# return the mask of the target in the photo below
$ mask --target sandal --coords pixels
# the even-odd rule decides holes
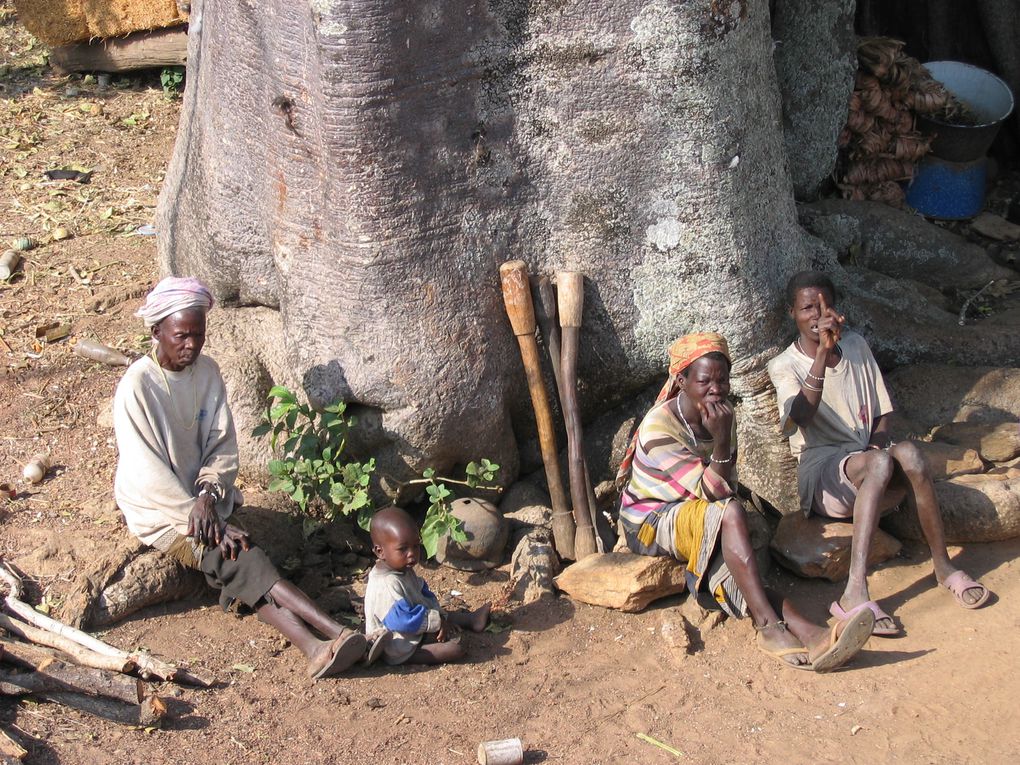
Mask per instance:
[[[760,628],[755,627],[756,633],[756,643],[758,648],[767,655],[776,659],[786,666],[793,669],[810,671],[814,669],[810,661],[803,664],[795,664],[785,660],[783,657],[796,654],[803,654],[810,658],[809,653],[807,648],[802,646],[798,647],[790,647],[778,649],[772,649],[763,644],[762,637],[762,633],[766,630],[776,628],[783,632],[787,632],[786,622],[779,621]]]
[[[830,632],[828,648],[812,660],[811,666],[815,672],[823,673],[831,671],[843,665],[860,651],[872,634],[875,623],[875,615],[869,608],[862,608],[849,618],[833,625]],[[844,627],[840,633],[839,629],[841,623]]]
[[[962,608],[969,609],[976,609],[985,604],[988,600],[991,594],[990,590],[961,570],[957,570],[939,585],[949,590]],[[979,588],[983,592],[975,603],[967,603],[963,598],[963,592]]]

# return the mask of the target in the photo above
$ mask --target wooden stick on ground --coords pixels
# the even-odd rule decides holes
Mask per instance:
[[[0,730],[0,762],[7,763],[7,762],[18,763],[26,757],[27,751],[19,744],[4,730]]]
[[[126,673],[133,671],[137,667],[129,658],[100,654],[89,650],[69,639],[32,626],[16,620],[5,614],[0,614],[0,627],[15,635],[38,645],[50,647],[66,653],[80,665],[97,669]]]
[[[138,704],[126,704],[114,700],[70,692],[46,692],[33,695],[34,697],[75,708],[101,718],[126,725],[139,726],[153,726],[166,716],[167,710],[165,703],[158,696],[150,696]]]
[[[31,672],[14,672],[0,668],[0,683],[23,689],[14,693],[36,693],[44,691],[69,691],[110,698],[133,704],[141,703],[145,696],[145,685],[140,679],[119,673],[68,664],[56,658],[48,651],[10,640],[3,639],[3,662],[28,668]]]
[[[7,610],[29,624],[54,635],[73,641],[93,652],[134,664],[144,678],[153,677],[209,687],[212,683],[211,679],[187,670],[180,669],[142,652],[136,651],[130,653],[114,647],[86,633],[55,620],[37,611],[28,604],[19,599],[22,591],[22,581],[5,562],[0,561],[0,579],[8,584],[10,591],[4,602]]]
[[[548,397],[542,377],[541,366],[535,334],[536,323],[526,267],[522,260],[513,260],[500,265],[500,272],[504,301],[514,334],[517,338],[527,378],[538,429],[539,440],[552,506],[552,524],[554,545],[561,558],[572,559],[576,556],[574,547],[576,535],[559,468],[556,440]]]

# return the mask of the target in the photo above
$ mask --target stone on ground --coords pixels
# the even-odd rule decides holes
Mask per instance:
[[[970,223],[971,230],[989,238],[1001,241],[1010,241],[1020,239],[1020,226],[992,213],[983,212]]]
[[[925,433],[939,425],[953,422],[1016,423],[1020,413],[1020,369],[1011,367],[957,366],[925,363],[899,367],[885,378],[898,411]]]
[[[935,489],[940,505],[947,542],[954,544],[997,541],[1020,536],[1020,478],[1007,478],[967,475],[935,483]],[[910,539],[924,539],[915,513],[905,507],[883,518],[882,525],[900,537]]]
[[[782,99],[784,135],[795,194],[798,199],[815,199],[834,169],[837,156],[837,139],[847,120],[848,104],[856,71],[856,40],[852,29],[856,0],[820,3],[809,0],[783,0],[776,7],[771,29],[776,42],[774,58]]]
[[[550,500],[547,494],[537,486],[529,481],[517,481],[505,493],[499,505],[500,510],[504,517],[514,525],[537,526],[551,529],[551,509]]]
[[[688,631],[689,626],[684,616],[676,614],[664,618],[659,628],[659,636],[669,650],[669,655],[675,659],[682,659],[690,653],[691,643]]]
[[[685,585],[684,566],[672,557],[655,557],[616,552],[604,554],[594,554],[568,567],[555,580],[556,587],[574,599],[586,603],[628,612],[642,611],[651,601],[684,591]]]
[[[518,543],[512,556],[510,567],[510,580],[513,584],[512,597],[527,604],[545,597],[555,597],[554,578],[560,569],[559,559],[553,548],[551,531],[541,528],[536,528],[524,534]]]
[[[800,221],[809,231],[834,247],[841,256],[850,257],[855,265],[871,269],[898,279],[908,279],[937,288],[977,288],[994,279],[1016,279],[1015,272],[996,264],[981,247],[956,234],[927,222],[924,218],[875,202],[828,199],[803,208]]]
[[[817,516],[805,517],[801,512],[785,516],[780,523],[771,544],[772,553],[781,565],[799,575],[812,578],[823,578],[833,581],[840,581],[846,578],[849,572],[852,536],[852,524],[825,520]],[[877,528],[869,553],[868,564],[869,568],[895,556],[901,548],[900,541]]]
[[[942,442],[931,442],[915,441],[916,445],[924,455],[930,469],[933,480],[940,480],[959,475],[979,473],[984,472],[985,466],[977,450],[961,445]]]
[[[940,426],[933,431],[933,439],[959,445],[979,452],[986,461],[998,463],[1009,461],[1020,455],[1020,423],[1013,421],[996,425],[984,423],[954,422]]]

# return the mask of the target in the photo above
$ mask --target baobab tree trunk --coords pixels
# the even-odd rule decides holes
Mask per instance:
[[[241,432],[250,422],[270,379],[301,386],[314,402],[347,399],[361,418],[359,447],[378,456],[383,471],[400,479],[428,464],[445,469],[484,455],[505,465],[504,482],[517,473],[517,442],[534,434],[523,377],[499,293],[498,264],[521,257],[535,274],[574,269],[587,275],[579,368],[581,408],[587,420],[662,378],[669,342],[686,331],[717,330],[728,336],[735,359],[735,389],[741,397],[742,480],[773,501],[792,500],[788,451],[774,425],[774,401],[763,366],[783,345],[780,291],[788,275],[824,254],[798,229],[784,146],[766,0],[610,1],[453,0],[410,4],[393,0],[313,0],[309,3],[221,1],[192,3],[187,84],[178,138],[158,209],[159,250],[165,270],[203,277],[225,306],[211,333],[209,351],[223,362]]]

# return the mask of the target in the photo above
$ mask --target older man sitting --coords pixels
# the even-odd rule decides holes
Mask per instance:
[[[119,455],[114,494],[130,531],[144,543],[204,573],[208,584],[222,590],[222,599],[242,601],[298,647],[309,660],[308,673],[315,679],[338,674],[366,655],[366,637],[346,629],[328,616],[297,587],[282,578],[264,552],[252,544],[247,533],[230,521],[232,512],[242,499],[233,484],[238,470],[238,448],[224,383],[216,362],[201,353],[205,341],[206,315],[214,303],[210,291],[196,279],[168,277],[157,285],[137,314],[152,333],[153,351],[130,366],[118,386],[114,402],[114,423]],[[319,639],[312,629],[328,639]]]

